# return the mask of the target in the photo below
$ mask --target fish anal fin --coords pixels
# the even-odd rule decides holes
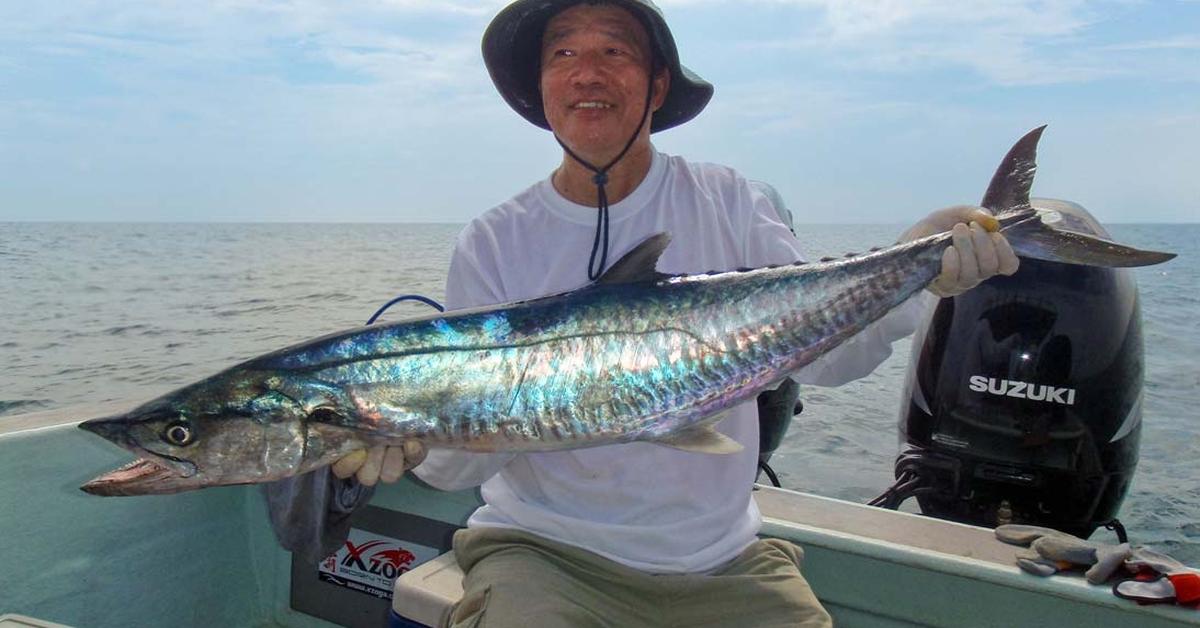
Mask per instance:
[[[688,428],[664,438],[653,441],[657,444],[690,452],[720,454],[728,454],[740,452],[744,449],[741,444],[729,437],[717,431],[711,423]]]
[[[602,284],[615,284],[657,280],[665,276],[656,270],[657,263],[663,252],[670,243],[671,239],[669,233],[659,232],[645,239],[624,255],[605,272],[601,276],[596,282]]]

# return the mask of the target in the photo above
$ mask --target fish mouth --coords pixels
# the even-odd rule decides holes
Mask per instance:
[[[97,477],[82,485],[80,489],[89,494],[101,496],[125,496],[172,493],[187,489],[186,482],[190,475],[173,465],[147,458],[142,458],[133,461],[119,468]],[[194,466],[184,461],[179,461],[192,467],[192,475],[194,475]]]
[[[80,428],[94,433],[134,453],[139,458],[119,468],[97,477],[81,486],[81,490],[90,494],[102,496],[119,496],[173,493],[191,488],[197,471],[196,465],[190,461],[151,451],[141,446],[131,434],[123,417],[90,420],[80,424]]]
[[[196,481],[197,467],[194,462],[146,449],[131,432],[131,414],[95,419],[79,423],[79,428],[94,433],[140,457],[119,468],[97,477],[82,485],[81,490],[90,494],[103,496],[136,495],[173,493],[198,487]]]

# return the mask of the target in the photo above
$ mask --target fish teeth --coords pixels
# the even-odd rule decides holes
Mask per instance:
[[[136,459],[114,470],[115,471],[125,471],[147,462],[149,461],[142,459]]]
[[[159,469],[164,468],[163,466],[149,459],[136,459],[110,472],[111,473],[117,473],[126,471],[142,465],[149,465]]]

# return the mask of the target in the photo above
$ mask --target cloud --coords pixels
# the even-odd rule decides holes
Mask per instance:
[[[54,2],[0,10],[0,48],[9,51],[3,63],[19,70],[0,80],[0,88],[27,104],[16,108],[16,98],[0,99],[0,108],[15,128],[29,121],[32,110],[50,112],[53,117],[39,116],[32,122],[77,118],[79,125],[103,127],[125,124],[141,129],[171,126],[181,120],[211,124],[214,129],[253,137],[289,118],[313,121],[343,120],[338,128],[353,128],[359,120],[376,120],[386,113],[404,111],[407,122],[418,123],[450,105],[472,102],[488,89],[478,51],[478,32],[499,1],[478,3],[406,0],[326,3],[311,0],[256,2],[226,0],[214,3],[111,3],[82,1],[63,11]]]
[[[1154,40],[1136,41],[1106,46],[1102,49],[1118,51],[1150,51],[1173,50],[1200,50],[1200,35],[1188,34]]]
[[[1129,53],[1149,48],[1183,50],[1195,49],[1197,38],[1191,33],[1141,42],[1124,40],[1143,36],[1138,29],[1114,28],[1126,16],[1147,13],[1159,28],[1171,28],[1170,16],[1126,0],[1015,0],[1008,2],[936,0],[754,0],[736,3],[747,13],[770,12],[774,20],[789,25],[785,32],[766,37],[756,31],[743,38],[742,46],[762,50],[790,51],[823,56],[845,71],[887,74],[965,70],[995,86],[1073,84],[1131,75],[1177,78],[1182,61],[1163,67]],[[679,6],[675,13],[719,6],[728,7],[734,3],[714,0],[676,0],[663,4]]]
[[[492,87],[479,55],[479,36],[505,0],[418,0],[139,2],[76,1],[71,3],[0,2],[0,135],[13,150],[0,152],[0,206],[49,204],[57,193],[63,206],[142,207],[141,217],[192,211],[202,219],[221,206],[227,219],[242,219],[236,208],[272,207],[283,220],[307,207],[308,217],[328,219],[328,207],[355,207],[380,220],[415,216],[464,219],[554,167],[559,155],[554,142],[509,111]],[[966,144],[1002,145],[1013,134],[1048,119],[1064,132],[1072,124],[1080,137],[1102,136],[1113,114],[1165,123],[1194,109],[1197,37],[1151,2],[1018,0],[1007,2],[911,0],[661,0],[688,64],[717,85],[717,95],[699,122],[655,137],[660,147],[762,173],[795,195],[824,196],[827,205],[846,212],[863,186],[836,183],[852,166],[886,174],[898,162],[912,167],[878,184],[877,203],[896,198],[928,169],[912,153],[955,152],[954,166]],[[830,190],[809,189],[808,175],[821,172]],[[972,170],[986,170],[994,156],[982,148]],[[1152,135],[1164,144],[1180,134],[1176,130]],[[393,214],[399,195],[413,214]],[[1195,160],[1180,158],[1180,170],[1194,171]],[[463,172],[471,173],[472,186],[460,185]]]

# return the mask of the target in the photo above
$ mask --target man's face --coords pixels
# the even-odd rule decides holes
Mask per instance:
[[[644,111],[651,57],[649,38],[642,24],[625,9],[612,5],[577,5],[558,14],[548,22],[542,45],[540,86],[546,118],[554,132],[573,150],[590,160],[609,160],[616,156],[637,128]],[[662,105],[668,85],[668,73],[663,69],[656,78],[655,92],[651,105],[652,112]],[[646,142],[649,136],[648,123],[642,133]]]

